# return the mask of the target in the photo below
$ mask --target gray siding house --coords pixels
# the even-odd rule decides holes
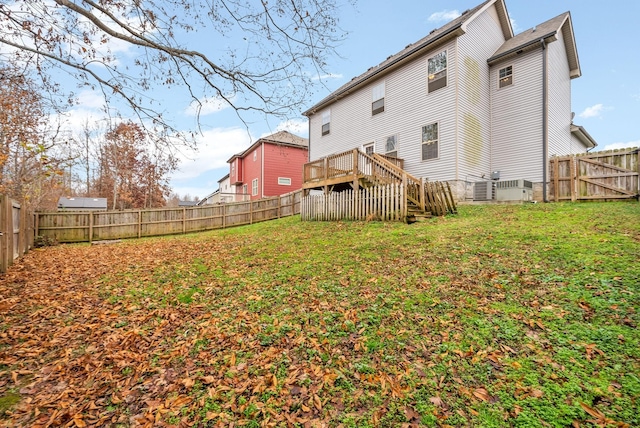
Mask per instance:
[[[497,176],[502,180],[525,180],[536,184],[535,199],[546,199],[543,182],[548,182],[546,167],[548,156],[584,152],[597,145],[583,128],[572,123],[571,100],[571,80],[581,75],[570,12],[566,12],[518,35],[514,36],[504,0],[487,0],[459,17],[353,79],[303,113],[309,119],[310,161],[353,149],[395,156],[404,160],[404,170],[417,177],[451,182],[460,200],[473,198],[475,184]]]

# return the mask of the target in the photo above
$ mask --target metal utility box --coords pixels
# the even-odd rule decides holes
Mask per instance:
[[[487,201],[495,199],[495,191],[494,182],[484,181],[482,182],[476,182],[474,186],[473,201]]]
[[[529,202],[533,201],[533,183],[527,180],[521,179],[516,180],[507,180],[496,183],[496,199],[499,201],[520,201]]]

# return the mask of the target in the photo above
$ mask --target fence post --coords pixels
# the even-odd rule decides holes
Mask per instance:
[[[185,234],[186,232],[186,208],[183,207],[182,214],[182,230],[183,228],[182,233]]]
[[[142,218],[142,211],[140,210],[138,210],[138,221],[137,230],[138,238],[141,238],[141,234]]]
[[[92,242],[93,238],[94,218],[94,214],[91,210],[89,213],[88,211],[89,219],[89,229],[88,238],[90,243]]]

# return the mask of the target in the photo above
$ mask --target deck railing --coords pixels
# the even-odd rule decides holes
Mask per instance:
[[[395,183],[404,184],[404,191],[407,200],[424,210],[424,186],[421,180],[412,176],[403,170],[403,159],[377,154],[368,155],[357,149],[329,156],[325,158],[304,164],[304,178],[305,188],[334,184],[338,181],[343,182],[356,181],[360,178],[366,178],[373,183],[382,185]]]

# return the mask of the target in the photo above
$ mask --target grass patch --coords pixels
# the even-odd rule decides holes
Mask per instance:
[[[466,426],[565,426],[590,424],[639,426],[640,375],[639,297],[640,205],[632,203],[461,206],[458,215],[412,224],[370,222],[302,223],[296,217],[215,232],[126,242],[117,248],[67,246],[47,248],[34,259],[39,265],[57,262],[52,284],[81,257],[97,266],[106,257],[116,258],[102,271],[74,283],[74,297],[51,304],[25,294],[22,317],[34,318],[34,331],[23,330],[9,317],[3,321],[3,334],[13,338],[23,334],[30,345],[35,334],[50,348],[23,353],[17,340],[6,350],[9,371],[17,369],[20,355],[33,354],[28,371],[50,373],[32,380],[32,388],[51,388],[51,367],[62,367],[54,385],[73,385],[95,404],[86,413],[87,420],[128,421],[148,416],[169,424],[212,426],[250,426],[299,424],[322,419],[332,426],[400,426],[407,424]],[[27,279],[29,289],[54,285]],[[111,397],[109,412],[101,406],[103,395]],[[37,422],[32,413],[20,416],[27,424]],[[8,287],[0,291],[7,296],[19,289]],[[51,423],[68,423],[73,414]],[[85,349],[69,355],[64,349]]]

